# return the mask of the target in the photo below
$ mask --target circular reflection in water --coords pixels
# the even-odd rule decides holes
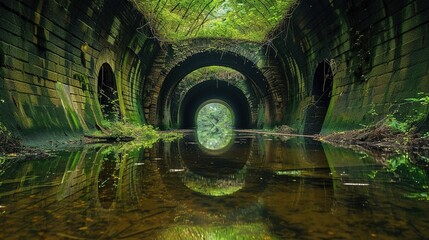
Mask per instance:
[[[245,167],[238,172],[225,176],[219,176],[216,178],[204,177],[206,176],[196,174],[192,172],[188,171],[183,175],[182,180],[185,186],[194,191],[207,196],[225,196],[230,195],[242,189],[245,185],[245,181],[247,173],[247,168]]]
[[[218,127],[206,128],[202,127],[204,128],[198,128],[197,131],[197,138],[198,142],[203,148],[203,150],[216,151],[220,151],[222,150],[227,151],[228,147],[231,145],[234,133],[233,132],[232,128],[222,128]]]

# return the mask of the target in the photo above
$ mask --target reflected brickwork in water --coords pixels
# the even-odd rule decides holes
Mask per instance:
[[[19,161],[0,172],[0,203],[1,239],[333,239],[420,239],[429,238],[427,230],[429,207],[427,195],[428,178],[425,171],[416,166],[410,166],[407,156],[396,156],[391,158],[386,166],[381,166],[369,155],[308,140],[294,138],[282,140],[260,135],[246,134],[231,135],[231,145],[220,151],[210,151],[199,145],[196,134],[189,134],[179,141],[168,143],[160,142],[150,149],[134,148],[126,144],[89,146],[77,151],[59,152],[54,156],[43,160]],[[412,171],[414,178],[407,177]]]

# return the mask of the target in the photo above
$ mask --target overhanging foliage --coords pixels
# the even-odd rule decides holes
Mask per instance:
[[[149,26],[160,40],[165,41],[174,41],[192,38],[224,38],[262,42],[270,30],[277,26],[295,4],[298,0],[131,0],[145,16]]]

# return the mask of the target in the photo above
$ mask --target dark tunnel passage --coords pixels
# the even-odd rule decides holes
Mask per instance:
[[[281,239],[429,239],[429,49],[429,0],[67,0],[0,0],[0,207],[1,239]]]
[[[27,139],[34,133],[39,131],[50,136],[80,134],[100,125],[103,120],[121,120],[139,124],[148,124],[163,129],[193,126],[181,115],[193,107],[175,103],[173,95],[181,81],[194,70],[210,66],[221,66],[231,68],[244,75],[249,91],[242,93],[247,97],[246,114],[250,119],[237,121],[237,127],[268,128],[286,125],[303,134],[329,133],[357,129],[364,125],[370,125],[393,112],[397,119],[403,121],[417,112],[425,120],[417,127],[423,131],[427,130],[428,117],[425,99],[429,93],[428,77],[427,2],[417,0],[395,1],[357,1],[347,2],[322,0],[294,1],[241,1],[237,5],[230,1],[194,1],[186,6],[185,1],[162,1],[151,5],[149,1],[124,1],[100,0],[80,3],[76,0],[61,1],[1,1],[0,6],[2,23],[0,27],[0,103],[1,121],[6,127]],[[225,102],[236,102],[225,92]],[[149,15],[151,8],[157,8],[157,16]],[[202,91],[211,96],[210,89],[205,87]],[[241,100],[236,103],[237,109],[244,105]],[[416,99],[409,108],[409,99]],[[247,14],[232,11],[240,9]],[[332,72],[325,77],[327,68]]]
[[[181,104],[179,112],[179,128],[191,129],[196,127],[195,117],[198,112],[197,112],[201,105],[210,101],[214,101],[218,100],[223,101],[228,104],[231,108],[235,119],[234,128],[242,129],[247,128],[251,128],[250,123],[251,121],[249,105],[245,96],[238,88],[231,86],[226,81],[206,81],[201,83],[190,89]]]
[[[161,128],[168,128],[172,126],[171,105],[172,107],[172,93],[182,79],[194,70],[209,66],[221,66],[233,69],[244,75],[249,80],[249,85],[256,94],[258,99],[262,104],[268,117],[265,121],[270,122],[271,118],[269,113],[274,112],[274,101],[270,98],[273,96],[269,93],[268,84],[266,79],[260,70],[250,61],[242,56],[233,53],[217,51],[205,51],[193,55],[176,65],[167,75],[163,84],[159,92],[158,102],[157,106],[159,121]],[[246,117],[246,121],[244,116],[250,116],[248,104],[244,96],[239,97],[238,90],[237,91],[238,96],[228,93],[229,89],[224,93],[218,92],[223,101],[239,106],[247,106],[235,115],[237,116],[244,114],[237,123],[237,127],[242,128],[250,127],[250,120]],[[216,91],[212,92],[216,87],[216,83],[209,83],[212,87],[205,87],[201,86],[199,94],[205,99],[199,103],[212,99],[214,99],[219,95]],[[192,126],[188,120],[184,120],[182,125],[186,128]],[[186,107],[186,109],[195,109],[199,107],[192,104],[193,106]],[[229,85],[225,83],[220,83],[219,85]],[[186,106],[188,102],[185,104],[181,104],[181,106]],[[193,96],[194,94],[188,95]],[[232,102],[239,101],[236,103]]]

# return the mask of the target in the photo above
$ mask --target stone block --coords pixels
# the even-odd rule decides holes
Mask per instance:
[[[0,28],[0,41],[2,41],[6,43],[11,44],[13,43],[18,45],[18,44],[22,42],[22,39],[18,36],[5,30]]]
[[[56,99],[54,98],[59,98],[59,96],[57,92],[57,90],[52,89],[44,88],[42,92],[43,96],[45,96],[49,98]]]
[[[41,94],[41,88],[37,86],[30,84],[18,81],[9,79],[5,79],[5,84],[7,89],[9,89],[9,91],[14,91],[26,94],[30,94],[39,95]]]
[[[37,86],[44,87],[45,83],[45,79],[44,79],[40,77],[28,74],[24,74],[26,79],[30,79],[32,80],[31,83],[32,84]]]
[[[419,50],[423,49],[423,38],[419,38],[414,40],[413,40],[404,44],[400,46],[399,54],[401,54],[398,56],[403,56]]]
[[[52,89],[56,89],[56,82],[54,81],[46,80],[45,83],[44,87],[45,86],[47,88]]]
[[[4,64],[7,68],[17,70],[23,70],[24,68],[24,62],[18,59],[7,56],[5,59]]]
[[[43,71],[43,77],[49,80],[53,81],[57,81],[58,75],[56,72],[45,69]]]

